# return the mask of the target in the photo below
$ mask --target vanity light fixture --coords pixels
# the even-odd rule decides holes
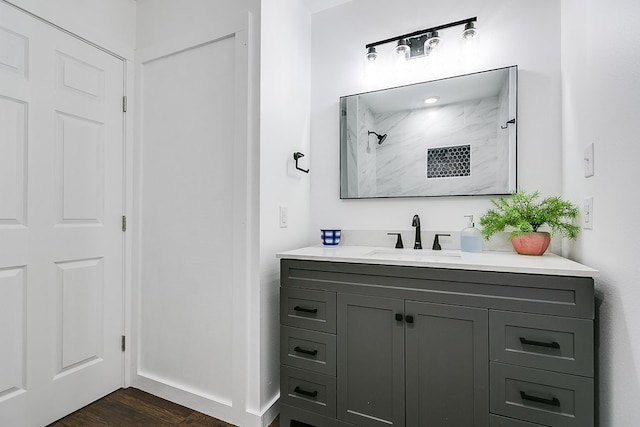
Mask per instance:
[[[438,31],[450,28],[464,25],[464,29],[461,35],[463,39],[468,40],[476,36],[478,32],[473,23],[477,21],[477,17],[470,18],[438,26],[421,30],[406,34],[367,44],[366,47],[367,51],[366,58],[371,62],[375,61],[378,57],[375,47],[392,42],[397,42],[394,50],[397,55],[406,59],[410,59],[427,56],[443,42]]]

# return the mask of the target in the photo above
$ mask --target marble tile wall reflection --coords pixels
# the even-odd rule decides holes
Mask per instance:
[[[353,119],[357,117],[358,105],[357,97],[350,97],[346,99],[346,106],[341,107],[345,110],[341,113],[346,116],[346,138],[347,142],[346,149],[346,164],[347,178],[346,182],[347,190],[347,194],[351,197],[356,197],[358,194],[358,184],[359,180],[358,173],[358,132],[360,127],[358,120]]]
[[[376,131],[375,127],[376,125],[374,117],[369,107],[363,99],[358,97],[360,116],[358,122],[363,124],[358,130],[358,155],[359,195],[362,197],[373,197],[377,195],[377,182],[376,177],[377,173],[376,169],[377,161],[377,138],[373,135],[369,135],[368,131]]]
[[[509,165],[509,160],[510,148],[509,141],[510,132],[514,132],[512,126],[506,125],[506,122],[511,119],[509,108],[508,92],[509,88],[506,84],[502,89],[499,95],[496,127],[497,141],[496,153],[498,165]],[[496,186],[499,188],[509,188],[509,175],[506,170],[508,168],[504,168],[506,173],[496,174]],[[506,130],[501,128],[501,126],[509,126]],[[511,165],[508,167],[516,167]]]
[[[346,104],[347,126],[346,130],[347,138],[347,168],[348,172],[347,185],[349,197],[377,197],[376,163],[377,151],[377,138],[373,135],[369,135],[368,130],[375,131],[375,119],[368,105],[358,96],[347,98]]]
[[[382,146],[375,143],[375,195],[379,197],[428,195],[493,194],[508,193],[508,169],[503,166],[507,164],[508,148],[508,132],[501,130],[498,121],[499,97],[495,96],[442,106],[372,115],[377,132],[389,134]],[[467,145],[471,145],[471,176],[465,177],[427,178],[427,148]],[[358,139],[365,137],[370,123],[367,117],[368,112],[358,122]],[[359,170],[368,174],[372,171],[368,163]],[[366,189],[372,189],[369,176],[366,177]],[[369,193],[365,196],[361,192],[358,197],[367,197],[373,195]],[[369,151],[368,158],[374,157]]]

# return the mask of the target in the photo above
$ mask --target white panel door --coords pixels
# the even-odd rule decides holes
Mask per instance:
[[[120,341],[123,329],[123,238],[120,224],[123,210],[123,61],[19,11],[0,1],[0,344],[0,425],[16,427],[45,425],[120,387],[122,383],[122,355]]]

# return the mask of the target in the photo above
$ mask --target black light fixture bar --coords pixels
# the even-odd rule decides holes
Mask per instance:
[[[477,17],[474,17],[466,19],[434,27],[394,37],[368,44],[364,47],[369,48],[374,47],[396,41],[403,39],[407,39],[423,35],[437,31],[453,27],[458,26],[477,21]]]

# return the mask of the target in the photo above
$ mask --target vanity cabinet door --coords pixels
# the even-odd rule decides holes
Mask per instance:
[[[337,404],[338,419],[364,427],[393,426],[405,426],[404,353],[404,300],[338,293],[337,301],[337,385],[338,389]]]
[[[405,305],[406,321],[406,413],[407,427],[431,426],[435,427],[446,426],[487,427],[489,423],[489,407],[488,326],[488,309],[475,308],[407,301]]]

